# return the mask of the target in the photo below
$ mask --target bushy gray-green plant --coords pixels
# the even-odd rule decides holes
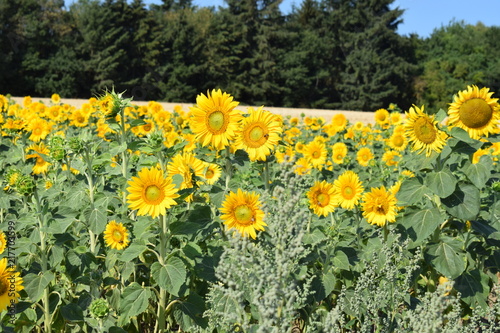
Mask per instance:
[[[312,292],[311,284],[313,280],[304,261],[310,252],[303,243],[309,213],[304,207],[299,205],[303,192],[298,190],[302,183],[289,172],[283,178],[283,182],[286,186],[276,186],[271,195],[263,195],[262,199],[266,213],[266,232],[259,234],[256,241],[240,237],[236,233],[231,236],[228,244],[225,248],[216,271],[219,282],[213,284],[208,297],[209,307],[205,314],[209,319],[209,332],[216,328],[218,332],[230,332],[238,330],[245,332],[289,332],[295,324],[299,310],[305,307]]]

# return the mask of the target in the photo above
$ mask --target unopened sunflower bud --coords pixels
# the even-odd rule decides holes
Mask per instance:
[[[65,141],[62,137],[56,136],[55,136],[50,139],[49,144],[50,156],[55,160],[60,161],[64,158],[65,154],[65,150],[64,147]]]
[[[83,144],[82,140],[78,137],[72,137],[71,139],[70,137],[69,144],[68,142],[70,148],[73,152],[77,154],[82,152],[83,148]]]
[[[500,192],[500,182],[496,182],[492,184],[492,189],[496,192]]]
[[[35,188],[35,184],[31,176],[24,175],[20,175],[16,180],[15,187],[19,194],[23,195],[27,195],[32,194]]]
[[[109,306],[106,300],[105,299],[99,298],[100,299],[95,299],[90,305],[89,307],[90,313],[94,318],[102,318],[107,316],[109,312]]]

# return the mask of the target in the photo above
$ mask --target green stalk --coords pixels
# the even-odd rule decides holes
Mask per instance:
[[[269,183],[270,179],[269,161],[268,163],[267,159],[267,157],[265,163],[264,161],[263,177],[265,188],[268,193],[270,189]]]
[[[34,193],[37,209],[37,214],[36,214],[39,226],[40,243],[41,255],[41,269],[44,274],[48,269],[48,265],[47,254],[46,235],[44,231],[44,217],[39,196],[37,191],[35,188]],[[52,318],[49,307],[49,290],[48,285],[44,290],[42,298],[44,318],[44,328],[45,332],[52,332],[52,325],[51,327]]]
[[[87,147],[86,146],[85,153],[85,158],[87,165],[87,172],[85,173],[88,183],[89,192],[89,196],[91,207],[91,211],[95,210],[94,201],[94,184],[92,170],[92,157],[91,157]],[[92,254],[95,254],[96,242],[96,236],[90,228],[87,230],[89,231],[90,243],[90,249]]]
[[[229,147],[227,147],[225,148],[226,156],[226,165],[225,169],[226,175],[225,188],[226,192],[229,188],[229,183],[232,176],[232,167],[230,159],[230,152]]]
[[[159,298],[157,312],[157,321],[155,331],[161,333],[165,332],[166,326],[166,316],[167,292],[164,288],[160,287]],[[160,235],[159,258],[159,263],[164,266],[167,253],[168,233],[168,219],[166,215],[162,215],[159,219],[160,227]]]

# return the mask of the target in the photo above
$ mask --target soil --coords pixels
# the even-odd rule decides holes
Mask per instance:
[[[323,117],[328,123],[334,115],[339,113],[343,113],[352,125],[353,124],[359,121],[368,124],[374,124],[374,112],[362,111],[337,110],[317,109],[291,108],[275,107],[265,107],[265,109],[271,112],[285,116],[298,117],[299,119],[302,115],[312,117]],[[165,110],[173,110],[174,106],[180,105],[184,111],[188,111],[195,104],[185,103],[172,103],[160,102]],[[82,104],[88,102],[88,100],[80,99],[61,99],[61,102],[80,108]],[[50,104],[50,98],[44,98],[32,97],[32,101],[41,101],[45,104]],[[22,104],[23,97],[11,97],[17,104]],[[148,103],[147,101],[134,101],[131,103],[138,105],[144,105]],[[247,106],[239,105],[239,110],[246,110]]]

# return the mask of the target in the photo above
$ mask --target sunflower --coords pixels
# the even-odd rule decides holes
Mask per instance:
[[[391,148],[397,151],[403,151],[406,147],[408,143],[404,135],[404,133],[398,131],[394,131],[390,138],[387,141],[387,145]]]
[[[207,184],[211,185],[215,184],[220,177],[222,172],[220,166],[216,164],[212,163],[205,163],[205,170],[203,176],[204,179]]]
[[[472,164],[476,164],[480,162],[480,158],[485,155],[488,155],[489,151],[486,149],[479,149],[475,151],[472,157]]]
[[[185,152],[176,154],[168,164],[167,169],[168,176],[172,177],[177,174],[181,175],[183,177],[183,181],[180,186],[180,189],[190,188],[194,187],[195,181],[192,176],[203,178],[205,178],[205,170],[204,172],[206,166],[204,162],[196,157],[193,153],[189,152]]]
[[[310,174],[311,172],[311,166],[309,162],[305,157],[301,157],[295,161],[294,167],[294,171],[297,175],[301,175]]]
[[[375,111],[374,116],[375,120],[377,124],[383,127],[386,127],[389,123],[390,115],[388,111],[388,110],[382,108]]]
[[[334,163],[338,164],[342,164],[344,161],[344,159],[347,155],[348,150],[346,144],[342,142],[338,142],[333,145],[332,150],[332,158]]]
[[[41,118],[36,118],[30,121],[26,129],[27,131],[31,132],[29,139],[34,142],[38,142],[46,138],[46,136],[50,133],[52,129],[52,125],[47,121]]]
[[[349,170],[340,175],[334,182],[334,188],[336,196],[338,203],[342,208],[347,209],[353,209],[358,203],[361,197],[363,190],[362,182],[359,180],[359,176],[354,172]]]
[[[304,156],[309,162],[312,167],[318,169],[322,169],[322,168],[326,162],[327,155],[327,151],[326,147],[321,141],[313,140],[308,144],[304,147],[303,154]]]
[[[259,195],[254,192],[245,192],[240,189],[235,193],[231,191],[225,198],[219,211],[222,213],[221,218],[228,227],[230,229],[235,228],[241,235],[245,237],[249,236],[256,240],[256,230],[264,231],[264,226],[268,226],[263,220],[265,214],[260,208],[261,204],[259,200]]]
[[[138,174],[138,177],[132,177],[132,180],[127,182],[130,186],[126,189],[129,193],[127,197],[127,201],[129,204],[129,208],[133,210],[138,209],[138,215],[150,215],[154,218],[160,215],[164,215],[167,209],[176,204],[175,198],[179,197],[177,190],[172,182],[171,178],[165,178],[162,170],[153,167],[149,169],[145,168],[141,169]]]
[[[207,97],[203,94],[198,95],[196,99],[197,105],[190,108],[191,114],[190,125],[193,132],[196,136],[203,146],[212,145],[215,149],[220,150],[229,145],[229,141],[233,140],[239,127],[239,122],[242,117],[239,111],[233,109],[240,103],[233,101],[233,97],[226,93],[214,89],[211,93],[207,91]]]
[[[384,153],[382,157],[382,161],[386,163],[387,166],[397,166],[402,156],[401,155],[398,151],[390,150]]]
[[[8,307],[12,305],[12,303],[17,303],[20,296],[19,291],[24,289],[23,285],[23,280],[20,276],[19,277],[20,273],[15,271],[15,267],[7,264],[7,258],[2,258],[0,261],[0,312],[7,310]]]
[[[384,226],[388,222],[395,222],[396,214],[396,203],[397,201],[394,195],[383,186],[378,188],[371,188],[371,192],[366,192],[363,196],[363,204],[362,202],[363,215],[370,224],[375,224],[379,226]]]
[[[357,159],[358,163],[362,166],[368,166],[370,161],[374,158],[374,156],[370,148],[366,147],[363,147],[359,149],[357,153]]]
[[[409,109],[407,116],[405,127],[405,134],[412,145],[412,150],[419,150],[418,154],[425,151],[426,156],[430,156],[432,151],[439,153],[442,149],[446,142],[445,139],[445,135],[443,131],[439,130],[436,119],[434,121],[434,116],[430,116],[424,113],[424,105],[421,109],[414,105],[414,106]]]
[[[498,103],[498,98],[491,98],[494,92],[489,92],[489,88],[485,88],[479,89],[476,85],[467,86],[467,89],[459,92],[454,97],[454,101],[450,105],[448,110],[449,122],[449,126],[454,126],[459,127],[467,131],[472,139],[478,139],[482,136],[487,136],[495,132],[500,118],[500,106]]]
[[[314,185],[310,189],[307,193],[309,200],[310,207],[316,215],[321,216],[326,216],[330,213],[334,211],[337,206],[337,202],[335,194],[335,190],[334,185],[323,180],[322,182],[316,181]]]
[[[260,107],[256,110],[249,106],[248,111],[250,115],[242,120],[241,125],[235,140],[235,145],[236,149],[241,149],[247,152],[251,161],[265,161],[267,157],[278,143],[280,139],[280,135],[283,130],[280,124],[272,113],[264,110]]]
[[[42,142],[42,143],[32,145],[28,147],[28,151],[32,150],[34,153],[26,155],[26,159],[32,159],[32,158],[36,159],[35,164],[32,169],[33,174],[40,174],[47,173],[48,169],[51,164],[42,157],[42,155],[49,155],[50,151],[48,147]]]
[[[56,93],[55,93],[51,95],[51,102],[54,104],[59,104],[61,101],[60,95],[59,95]]]
[[[0,254],[1,254],[5,251],[7,243],[6,238],[6,236],[4,232],[2,231],[0,231]]]
[[[104,233],[104,239],[107,246],[113,249],[121,250],[127,247],[130,241],[129,238],[129,234],[127,230],[122,223],[118,223],[114,220],[111,220],[106,226]]]

